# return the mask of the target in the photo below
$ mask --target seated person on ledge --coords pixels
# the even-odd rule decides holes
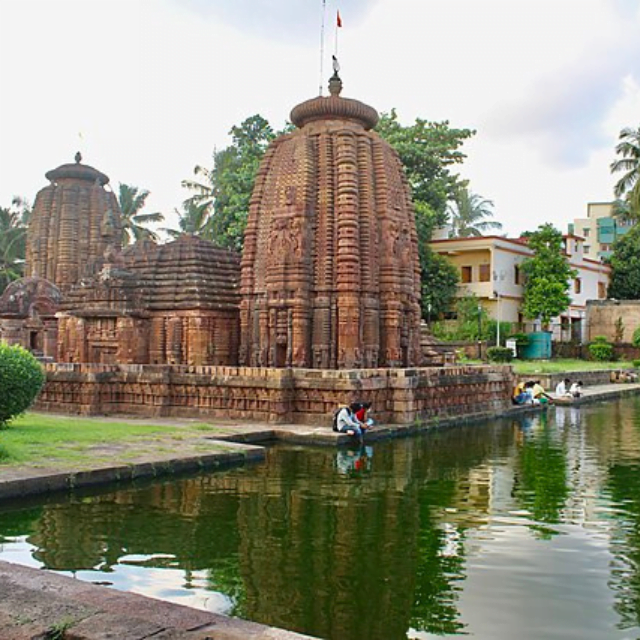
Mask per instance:
[[[525,382],[519,382],[514,389],[512,397],[513,404],[520,405],[530,403],[530,397],[525,388]]]
[[[569,391],[569,395],[575,398],[579,398],[582,394],[582,391],[583,385],[582,381],[579,381],[572,384]]]
[[[565,379],[557,384],[555,391],[555,395],[558,397],[571,397],[572,395],[570,391],[571,384],[569,379],[565,377]]]
[[[362,436],[363,431],[361,425],[356,418],[353,408],[355,404],[343,407],[338,413],[336,420],[336,431],[343,433],[353,436],[353,435]]]
[[[533,382],[532,391],[534,399],[538,401],[541,404],[546,404],[552,401],[551,396],[545,392],[544,388],[540,385],[540,379]]]

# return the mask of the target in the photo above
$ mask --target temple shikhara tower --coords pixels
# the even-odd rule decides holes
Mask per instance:
[[[75,163],[65,164],[45,174],[51,185],[40,190],[35,201],[27,239],[26,264],[26,276],[44,278],[65,292],[78,283],[82,277],[99,268],[107,251],[118,251],[121,246],[120,208],[114,193],[103,188],[110,181],[107,176],[90,166],[81,164],[81,157],[78,152]]]
[[[332,369],[413,366],[420,364],[420,273],[415,219],[409,189],[398,155],[373,129],[378,120],[377,111],[361,102],[340,97],[342,83],[336,73],[330,81],[330,96],[313,98],[293,108],[290,119],[298,129],[273,141],[261,163],[250,205],[242,260],[240,317],[241,321],[240,365],[259,367],[295,367]]]

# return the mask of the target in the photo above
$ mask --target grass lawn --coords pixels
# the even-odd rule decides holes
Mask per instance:
[[[585,371],[609,369],[620,369],[632,367],[632,363],[623,361],[615,362],[598,362],[575,359],[556,359],[547,361],[525,361],[515,360],[511,362],[517,374],[552,373],[558,373],[576,371]]]
[[[11,422],[8,428],[0,430],[0,465],[30,464],[39,465],[53,461],[58,462],[81,462],[90,456],[91,461],[109,460],[114,456],[107,451],[93,453],[90,448],[112,446],[122,443],[136,443],[136,448],[142,450],[151,443],[156,447],[172,443],[175,449],[186,437],[203,436],[205,431],[216,432],[216,427],[204,424],[197,424],[185,426],[161,426],[100,420],[83,417],[52,416],[28,413]]]

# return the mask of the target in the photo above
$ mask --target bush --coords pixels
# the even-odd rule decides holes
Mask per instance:
[[[613,360],[613,345],[606,343],[606,337],[604,341],[597,340],[590,344],[588,348],[591,358],[596,361],[600,361],[600,362]]]
[[[640,368],[640,359],[634,359],[632,362],[634,368]]]
[[[8,422],[29,408],[37,396],[45,382],[45,376],[42,366],[30,353],[21,347],[7,345],[0,342],[0,427],[6,426]]]
[[[596,336],[592,339],[592,343],[599,344],[608,344],[608,340],[606,336],[600,335]]]
[[[517,333],[508,337],[507,339],[516,341],[516,346],[521,347],[527,346],[529,343],[529,336],[525,333]]]
[[[513,358],[513,353],[511,349],[506,347],[501,347],[496,346],[490,347],[487,351],[487,355],[488,359],[492,362],[503,363],[510,362]]]
[[[640,348],[640,327],[639,327],[634,330],[632,337],[632,343],[634,347]]]

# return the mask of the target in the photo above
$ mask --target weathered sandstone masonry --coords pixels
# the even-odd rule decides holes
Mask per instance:
[[[243,367],[68,364],[47,364],[47,384],[38,400],[37,409],[82,414],[129,414],[177,417],[215,417],[285,423],[326,424],[334,408],[347,401],[362,398],[372,401],[378,422],[404,424],[420,420],[501,412],[508,408],[513,379],[512,368],[505,366],[468,366],[437,368],[346,370],[339,371],[300,369],[271,369]]]

